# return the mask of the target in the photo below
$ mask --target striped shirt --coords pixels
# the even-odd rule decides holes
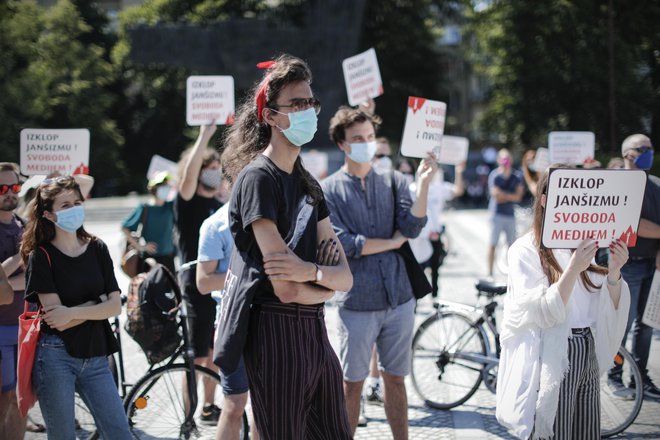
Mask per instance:
[[[394,204],[391,186],[391,172],[382,173],[371,169],[365,178],[365,189],[363,189],[360,178],[349,174],[341,168],[322,182],[322,186],[330,213],[331,222],[346,254],[353,277],[353,288],[348,292],[338,292],[337,299],[339,306],[358,311],[377,311],[395,308],[413,298],[413,294],[402,257],[393,251],[363,256],[362,250],[367,238],[390,239],[394,233],[394,215],[396,219],[396,227],[405,237],[416,238],[427,221],[426,216],[420,218],[413,215],[410,210],[412,202],[405,178],[400,173],[395,172],[397,203]]]

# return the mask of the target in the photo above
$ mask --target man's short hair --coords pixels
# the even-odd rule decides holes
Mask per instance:
[[[20,177],[19,167],[18,164],[10,162],[0,162],[0,172],[4,172],[8,171],[13,172],[16,176],[17,180],[20,182],[21,178]]]
[[[377,131],[382,121],[382,120],[379,116],[370,114],[360,109],[347,106],[341,106],[337,111],[330,121],[329,134],[331,140],[336,143],[336,144],[345,140],[346,129],[350,128],[354,123],[371,122],[375,131]]]
[[[627,151],[631,149],[640,147],[641,146],[652,146],[651,141],[646,135],[640,134],[633,134],[624,139],[622,143],[622,155],[625,156]]]

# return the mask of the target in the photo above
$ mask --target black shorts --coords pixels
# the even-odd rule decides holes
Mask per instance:
[[[216,308],[217,304],[210,294],[206,295],[200,294],[194,286],[189,286],[184,289],[183,297],[187,307],[188,319],[187,321],[190,337],[196,357],[207,357],[209,349],[213,348],[214,329],[214,325],[216,314]]]

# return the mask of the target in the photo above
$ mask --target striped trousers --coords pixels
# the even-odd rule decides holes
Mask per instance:
[[[252,406],[258,430],[263,440],[340,440],[353,438],[348,420],[342,385],[342,371],[336,355],[328,339],[324,318],[324,307],[282,304],[254,305],[251,311],[249,334],[244,356],[248,377]]]
[[[553,440],[600,440],[600,381],[593,336],[589,328],[583,329],[572,329],[572,334],[568,342],[568,353],[569,369],[561,384],[557,411],[553,428]]]

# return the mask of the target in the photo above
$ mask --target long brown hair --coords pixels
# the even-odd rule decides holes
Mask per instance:
[[[534,243],[537,248],[543,270],[550,284],[556,283],[559,279],[563,271],[556,259],[551,249],[546,248],[541,245],[543,220],[544,216],[544,208],[541,202],[542,196],[547,196],[547,191],[550,168],[543,173],[538,181],[534,204],[532,229],[534,236]],[[589,277],[587,272],[592,272],[605,275],[608,273],[608,269],[598,265],[591,264],[586,270],[580,273],[580,279],[583,284],[588,290],[595,291],[601,288],[601,286],[594,284]],[[565,165],[552,165],[552,168],[569,168]]]
[[[291,84],[303,81],[312,84],[312,74],[306,63],[300,59],[290,55],[284,54],[276,58],[274,64],[266,71],[262,80],[254,86],[237,111],[234,123],[226,130],[223,140],[224,148],[221,160],[223,173],[227,180],[232,184],[242,169],[253,160],[269,145],[271,134],[271,127],[267,123],[259,121],[256,101],[256,97],[264,82],[269,81],[266,90],[266,108],[274,107],[282,89]],[[310,197],[314,205],[323,198],[321,187],[311,174],[304,167],[299,155],[294,164],[294,170],[301,175],[303,188]]]
[[[47,179],[37,188],[35,197],[32,205],[29,211],[27,225],[22,237],[20,252],[24,264],[27,264],[30,253],[35,250],[38,246],[51,242],[55,237],[55,227],[54,223],[44,217],[44,211],[52,212],[53,204],[56,196],[65,191],[70,190],[74,190],[80,201],[84,200],[82,193],[78,184],[72,176],[59,176],[51,179]],[[81,226],[76,232],[78,239],[86,241],[96,239]]]

